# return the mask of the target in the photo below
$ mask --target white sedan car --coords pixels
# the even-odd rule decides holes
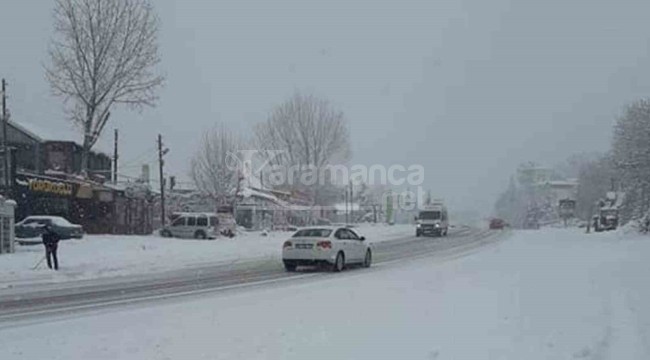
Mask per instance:
[[[346,265],[355,264],[370,267],[372,260],[372,250],[370,244],[365,239],[352,229],[345,227],[312,227],[300,229],[288,240],[283,243],[283,261],[286,271],[296,271],[297,266],[322,265],[330,266],[336,272],[343,270]]]

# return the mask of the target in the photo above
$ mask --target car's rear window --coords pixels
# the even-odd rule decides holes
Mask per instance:
[[[28,225],[26,224],[31,224],[44,225],[52,223],[50,222],[52,221],[48,219],[36,218],[29,218],[31,219],[26,219],[24,223],[22,224]]]
[[[54,224],[58,226],[65,227],[71,226],[72,225],[70,222],[63,218],[52,218],[51,221]]]
[[[304,229],[296,232],[293,236],[294,237],[329,237],[332,231],[331,229]]]

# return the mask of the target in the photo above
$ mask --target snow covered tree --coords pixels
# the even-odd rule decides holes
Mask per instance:
[[[522,227],[524,223],[526,215],[528,202],[527,193],[521,188],[517,184],[514,177],[511,176],[507,190],[502,193],[498,198],[495,205],[495,212],[496,216],[507,221],[510,224],[515,227]]]
[[[274,108],[266,121],[258,125],[255,130],[255,136],[259,149],[273,151],[273,156],[268,158],[271,165],[280,165],[288,169],[293,167],[302,169],[309,167],[320,173],[329,165],[342,164],[349,160],[351,154],[348,124],[343,112],[337,109],[326,100],[310,95],[295,93],[291,98]],[[286,175],[292,179],[287,179],[295,189],[311,193],[316,205],[325,205],[337,200],[338,194],[335,183],[328,181],[314,185],[308,186],[301,184],[302,171],[293,171]],[[340,185],[346,184],[348,179],[343,179]]]
[[[389,187],[386,185],[377,184],[369,185],[363,181],[355,190],[355,197],[354,201],[358,203],[362,206],[367,207],[374,205],[381,205],[383,200],[385,196],[389,191]]]
[[[580,177],[580,174],[584,167],[592,165],[601,160],[605,156],[601,153],[595,152],[584,152],[571,155],[564,161],[554,167],[553,170],[555,179],[576,179]]]
[[[190,175],[199,191],[213,198],[217,204],[222,204],[230,197],[235,194],[232,192],[237,189],[241,173],[237,159],[237,155],[239,151],[247,148],[247,143],[245,139],[222,125],[218,125],[204,135],[203,139],[191,161],[190,170]]]
[[[533,162],[522,163],[518,166],[516,180],[514,176],[510,178],[510,182],[506,191],[500,195],[495,204],[495,212],[498,217],[502,218],[515,227],[535,227],[540,224],[556,222],[559,216],[556,203],[549,182],[559,177],[552,169],[543,167]]]
[[[138,109],[146,105],[153,106],[157,98],[156,91],[163,83],[163,76],[155,73],[154,68],[160,60],[157,41],[158,29],[158,20],[154,13],[152,4],[147,0],[56,0],[54,11],[54,36],[49,50],[51,64],[46,70],[46,76],[55,95],[62,97],[72,121],[83,130],[83,147],[81,163],[82,173],[88,169],[88,153],[99,138],[109,118],[111,109],[116,105],[125,105]]]
[[[604,197],[608,191],[613,190],[612,185],[617,177],[610,154],[606,154],[592,160],[581,163],[578,169],[578,178],[579,184],[576,199],[576,215],[584,220],[589,220],[596,210],[596,202]]]
[[[640,218],[646,214],[650,208],[650,100],[642,99],[630,104],[617,120],[614,130],[612,154],[613,163],[620,177],[622,190],[626,192],[626,210],[624,216],[627,220]]]

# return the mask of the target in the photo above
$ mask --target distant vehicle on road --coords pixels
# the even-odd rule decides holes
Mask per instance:
[[[505,228],[506,226],[507,228],[507,224],[503,219],[495,218],[490,220],[489,228],[495,230],[500,230]]]
[[[597,232],[616,230],[619,225],[619,209],[622,205],[625,198],[625,193],[621,192],[615,192],[611,191],[606,194],[606,198],[599,201],[599,207],[596,214],[592,218],[594,229]]]
[[[341,272],[347,265],[354,264],[370,267],[372,262],[372,250],[370,244],[354,230],[347,227],[309,227],[298,230],[291,238],[284,242],[282,256],[285,269],[290,272],[295,271],[298,266],[305,266],[324,265],[330,267],[332,271]]]
[[[599,232],[617,230],[619,223],[619,213],[617,208],[604,207],[600,209],[598,214],[594,215],[593,219],[594,231]]]
[[[433,204],[427,205],[421,210],[416,218],[416,236],[418,237],[424,235],[443,236],[447,236],[449,226],[447,209],[442,202],[434,202]]]
[[[45,225],[50,225],[52,230],[63,240],[72,238],[79,239],[83,238],[83,227],[80,225],[70,223],[67,219],[57,216],[29,216],[16,224],[15,225],[15,236],[20,239],[39,238],[43,233]],[[19,239],[18,243],[22,243]]]

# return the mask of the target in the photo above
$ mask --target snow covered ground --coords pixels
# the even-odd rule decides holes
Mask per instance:
[[[47,282],[57,282],[156,272],[206,264],[228,263],[259,258],[280,258],[282,243],[293,234],[289,232],[270,232],[268,236],[261,236],[260,232],[250,232],[231,239],[225,238],[212,241],[200,240],[172,239],[155,236],[97,236],[89,235],[81,240],[66,240],[59,243],[60,270],[56,272],[49,270],[44,262],[36,269],[32,269],[44,255],[43,246],[16,246],[16,254],[0,255],[0,289],[9,286]],[[402,225],[364,224],[356,228],[372,242],[382,241],[414,235],[413,225]]]
[[[0,358],[9,359],[392,359],[650,359],[650,238],[610,233],[585,235],[576,230],[546,229],[541,231],[516,232],[509,240],[461,259],[424,259],[401,265],[385,265],[289,284],[233,291],[164,303],[150,304],[50,322],[0,328]]]

